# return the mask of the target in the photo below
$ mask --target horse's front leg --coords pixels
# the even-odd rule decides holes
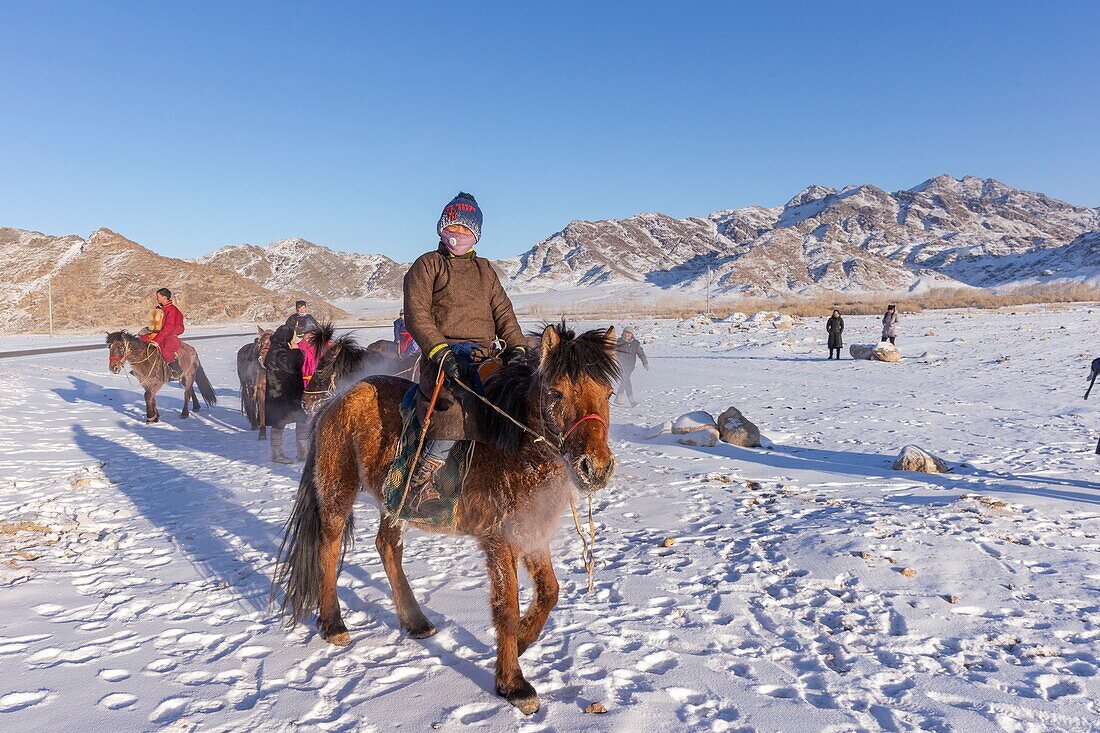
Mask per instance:
[[[517,568],[518,553],[501,537],[490,537],[482,540],[481,544],[486,556],[490,582],[490,603],[498,646],[495,673],[495,685],[497,694],[503,697],[525,714],[532,714],[539,709],[539,701],[535,689],[523,676],[518,660],[518,638],[520,627]]]
[[[427,619],[417,601],[403,569],[403,527],[398,523],[391,522],[383,513],[376,538],[376,546],[388,577],[397,614],[401,624],[413,638],[427,638],[437,633],[434,625]]]
[[[535,594],[530,606],[520,621],[518,639],[518,654],[522,655],[528,647],[537,640],[542,631],[550,613],[557,603],[559,587],[550,556],[548,547],[544,547],[535,552],[524,556],[523,561],[533,581]]]
[[[266,439],[267,435],[266,416],[266,379],[262,377],[258,378],[254,387],[254,393],[256,402],[257,422],[259,433],[258,440],[262,441]]]
[[[147,412],[146,422],[149,424],[159,422],[159,413],[157,409],[155,398],[156,390],[148,387],[145,388],[144,396],[146,404]]]

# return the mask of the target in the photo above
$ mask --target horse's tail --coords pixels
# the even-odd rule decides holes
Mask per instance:
[[[318,610],[320,603],[320,592],[323,580],[320,559],[322,544],[322,521],[315,480],[317,441],[314,431],[304,465],[294,508],[284,528],[285,532],[280,548],[272,585],[272,602],[282,590],[281,610],[289,625],[294,625],[309,613]],[[343,543],[345,550],[353,537],[353,519],[350,515],[344,524]]]
[[[194,382],[197,386],[207,406],[212,406],[217,404],[215,391],[208,378],[200,362],[196,359],[196,365],[194,377]]]

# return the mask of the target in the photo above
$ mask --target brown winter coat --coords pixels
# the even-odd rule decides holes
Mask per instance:
[[[428,356],[434,347],[444,343],[453,344],[465,341],[476,344],[489,351],[495,338],[499,336],[508,345],[526,344],[511,303],[489,261],[470,252],[460,257],[452,256],[442,244],[435,251],[424,254],[415,261],[404,277],[404,301],[405,327],[422,350],[421,379],[417,402],[417,415],[422,422],[435,384],[437,368]],[[432,439],[459,440],[479,440],[479,402],[460,388],[452,389],[446,384],[442,389],[431,419],[428,437]],[[464,383],[471,384],[467,374]]]

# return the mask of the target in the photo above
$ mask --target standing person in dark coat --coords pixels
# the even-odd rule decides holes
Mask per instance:
[[[828,320],[826,326],[828,337],[829,359],[833,359],[833,352],[836,351],[836,359],[841,359],[840,353],[843,346],[842,334],[844,329],[844,321],[840,314],[839,310],[834,309],[831,316]]]
[[[422,426],[438,375],[442,371],[447,377],[434,408],[421,458],[410,479],[410,495],[416,495],[426,486],[430,486],[437,471],[442,468],[457,440],[481,440],[479,426],[480,402],[451,380],[458,378],[467,385],[474,385],[472,363],[491,353],[494,341],[499,337],[507,346],[502,355],[505,361],[526,351],[526,343],[511,303],[489,261],[476,255],[473,248],[481,236],[483,213],[472,195],[460,192],[444,209],[437,225],[438,247],[415,260],[403,279],[405,327],[421,350],[421,379],[416,395],[416,414]]]
[[[295,338],[300,340],[305,333],[311,332],[319,329],[319,325],[315,318],[309,313],[307,301],[299,300],[296,303],[296,312],[289,317],[285,324],[293,330]]]
[[[882,320],[882,331],[881,342],[889,341],[893,345],[898,333],[898,325],[899,320],[895,304],[889,304]]]
[[[626,328],[616,344],[616,355],[621,371],[621,377],[619,387],[616,393],[615,404],[620,405],[624,404],[621,399],[624,392],[632,407],[639,404],[634,398],[631,375],[636,366],[638,360],[640,359],[645,370],[649,369],[648,360],[640,342],[636,339],[632,329]]]
[[[267,372],[266,383],[266,420],[270,426],[271,458],[273,462],[288,464],[294,462],[283,452],[284,428],[291,423],[296,425],[297,460],[304,460],[308,442],[307,422],[301,403],[303,392],[303,382],[302,373],[304,357],[301,351],[291,347],[290,342],[295,335],[292,327],[284,324],[275,331],[271,339],[270,347],[262,361]]]

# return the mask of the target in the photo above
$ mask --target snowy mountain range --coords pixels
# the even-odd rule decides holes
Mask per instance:
[[[1100,228],[1100,209],[1075,206],[1035,193],[1012,188],[995,180],[942,175],[909,189],[891,193],[870,185],[835,189],[816,185],[805,188],[782,206],[773,208],[751,207],[715,212],[704,218],[675,219],[661,214],[642,214],[622,220],[574,222],[519,257],[509,273],[518,288],[571,287],[600,284],[649,282],[663,289],[698,290],[706,286],[707,268],[717,290],[755,295],[809,294],[815,291],[911,291],[939,285],[989,287],[1027,281],[1095,279],[1100,270],[1100,259],[1096,258],[1095,234]]]
[[[168,286],[191,323],[226,321],[280,321],[293,312],[294,299],[305,294],[300,288],[273,292],[244,277],[224,269],[161,256],[109,229],[99,229],[86,239],[78,236],[55,237],[18,229],[0,228],[0,248],[8,255],[0,260],[0,307],[6,315],[0,330],[11,332],[46,329],[48,325],[48,292],[52,290],[54,327],[60,329],[101,327],[112,330],[120,328],[138,329],[148,322],[156,288]],[[344,312],[322,301],[313,301],[314,312],[327,317],[346,316]]]
[[[1077,206],[988,179],[942,175],[892,194],[869,184],[838,189],[812,184],[778,207],[751,206],[680,219],[658,213],[645,213],[619,220],[574,221],[519,256],[494,262],[508,290],[522,295],[625,285],[639,292],[701,292],[709,285],[718,293],[758,296],[918,291],[941,286],[995,288],[1060,281],[1100,285],[1100,208]],[[15,229],[0,229],[0,242],[10,254],[0,265],[0,303],[11,315],[5,328],[14,330],[45,322],[45,280],[53,278],[56,296],[81,299],[94,295],[128,318],[146,311],[149,282],[171,281],[191,292],[193,318],[212,320],[270,320],[300,294],[308,297],[319,312],[358,311],[369,302],[398,300],[406,266],[382,255],[338,251],[300,239],[284,239],[263,247],[245,244],[227,246],[193,261],[167,259],[105,228],[85,239],[77,236],[54,237]],[[62,324],[92,325],[74,306],[63,310]],[[110,314],[98,314],[97,325]]]
[[[521,294],[615,285],[642,285],[657,291],[697,292],[706,289],[708,279],[716,292],[760,296],[833,292],[904,292],[939,287],[991,287],[1062,280],[1100,282],[1100,260],[1097,255],[1100,209],[1070,205],[1041,194],[1013,188],[996,180],[942,175],[909,189],[890,193],[869,184],[838,189],[813,184],[775,208],[753,206],[680,219],[659,213],[645,213],[619,220],[574,221],[517,257],[494,262],[508,289]],[[401,277],[407,266],[382,256],[340,252],[292,238],[261,248],[250,245],[227,246],[198,261],[225,267],[274,290],[295,286],[349,308],[353,301],[400,298]]]

